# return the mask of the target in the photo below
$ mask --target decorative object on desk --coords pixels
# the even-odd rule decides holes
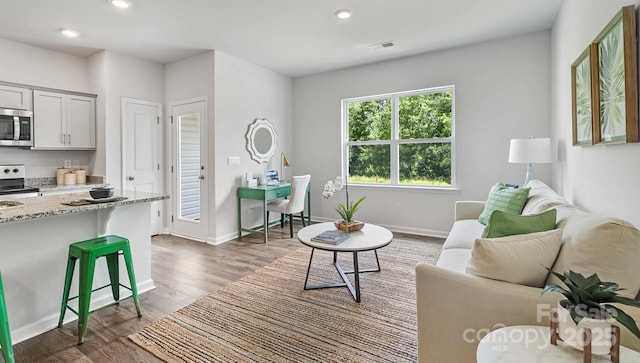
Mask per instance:
[[[597,47],[592,65],[594,72],[593,112],[595,116],[593,138],[595,144],[635,142],[639,141],[638,128],[638,103],[636,33],[636,16],[635,5],[629,5],[622,8],[596,38],[593,42]]]
[[[343,178],[338,175],[334,181],[330,180],[324,185],[323,198],[328,199],[331,197],[338,191],[345,189],[346,199],[346,204],[338,203],[336,210],[343,220],[335,223],[336,227],[346,232],[355,231],[362,229],[364,225],[364,222],[358,222],[353,219],[353,217],[360,207],[366,196],[362,196],[355,202],[349,202],[348,184],[347,182],[343,182]]]
[[[579,273],[567,271],[562,275],[549,269],[551,273],[565,283],[567,290],[555,284],[546,285],[542,293],[553,292],[561,293],[567,299],[558,302],[558,310],[551,322],[551,343],[556,344],[557,340],[561,340],[568,345],[591,354],[611,354],[614,361],[619,355],[619,327],[611,324],[617,321],[640,339],[640,332],[633,318],[611,303],[640,307],[640,302],[623,296],[618,296],[617,292],[623,289],[615,282],[602,282],[596,274],[586,277]]]
[[[572,94],[572,117],[573,145],[593,145],[593,124],[594,120],[591,78],[592,67],[591,66],[591,60],[597,50],[597,45],[591,44],[586,49],[571,66]]]
[[[265,170],[265,184],[268,185],[278,185],[279,183],[279,178],[277,169],[269,169]]]
[[[266,119],[261,118],[263,119],[256,119],[253,123],[249,125],[248,130],[245,136],[247,141],[246,147],[250,154],[252,160],[254,160],[259,163],[267,163],[276,152],[277,144],[277,134],[273,125]]]
[[[114,188],[102,187],[98,187],[90,190],[89,194],[90,193],[91,197],[95,199],[108,198],[112,197],[115,191],[115,189]]]
[[[333,244],[338,244],[349,238],[349,234],[345,232],[341,231],[333,230],[328,230],[316,236],[311,239],[313,241],[323,242]]]
[[[281,161],[280,178],[282,181],[286,181],[286,179],[284,176],[284,168],[287,168],[291,166],[291,164],[290,162],[283,152],[281,154]]]
[[[531,180],[535,179],[533,165],[535,163],[551,163],[553,160],[552,156],[551,139],[549,138],[530,138],[526,139],[511,139],[508,163],[527,163],[527,172],[524,187]]]

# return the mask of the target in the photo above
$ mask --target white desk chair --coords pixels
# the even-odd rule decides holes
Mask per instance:
[[[300,214],[303,226],[305,226],[304,217],[304,204],[306,192],[310,181],[310,175],[305,175],[301,176],[293,176],[291,182],[291,192],[288,199],[279,199],[267,204],[267,219],[265,228],[267,228],[269,219],[269,212],[276,212],[281,214],[281,228],[283,227],[285,214],[289,217],[290,231],[290,237],[293,238],[293,214],[301,213]]]

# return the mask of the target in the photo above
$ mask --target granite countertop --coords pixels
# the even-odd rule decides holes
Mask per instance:
[[[108,185],[102,182],[101,182],[88,182],[84,184],[62,185],[53,184],[41,185],[37,185],[41,192],[55,191],[64,190],[69,190],[89,188],[100,187],[104,187]]]
[[[168,199],[168,195],[120,190],[117,189],[113,197],[125,197],[128,199],[102,203],[94,203],[76,206],[71,206],[62,204],[87,198],[92,199],[88,192],[73,193],[17,199],[16,201],[23,203],[23,205],[12,207],[0,207],[0,223],[4,223],[34,219],[52,216],[76,213],[110,208],[151,202]]]

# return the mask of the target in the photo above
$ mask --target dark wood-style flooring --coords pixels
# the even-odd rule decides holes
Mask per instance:
[[[289,229],[276,227],[270,228],[270,241],[263,245],[261,235],[251,235],[216,246],[168,235],[160,235],[152,238],[152,277],[156,285],[155,289],[140,295],[140,299],[143,316],[138,318],[131,298],[117,305],[100,310],[90,315],[88,331],[84,345],[77,345],[77,325],[75,321],[15,345],[14,351],[17,362],[158,362],[159,360],[145,350],[132,343],[127,337],[142,328],[240,278],[303,246],[295,238],[289,239]],[[396,233],[397,237],[425,240],[435,240],[431,238]],[[296,230],[302,226],[296,225]]]

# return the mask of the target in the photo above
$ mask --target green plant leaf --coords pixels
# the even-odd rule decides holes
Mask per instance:
[[[619,296],[615,296],[610,302],[618,303],[622,304],[636,307],[640,307],[640,301],[635,300],[630,298]]]
[[[635,320],[630,316],[620,309],[610,304],[606,304],[605,307],[611,316],[613,317],[630,331],[637,337],[640,338],[640,331],[637,326]]]
[[[570,291],[562,288],[559,286],[555,284],[549,284],[551,285],[546,285],[541,294],[541,295],[550,292],[557,292],[561,294],[571,302],[569,303],[575,303],[578,299],[577,295]]]

